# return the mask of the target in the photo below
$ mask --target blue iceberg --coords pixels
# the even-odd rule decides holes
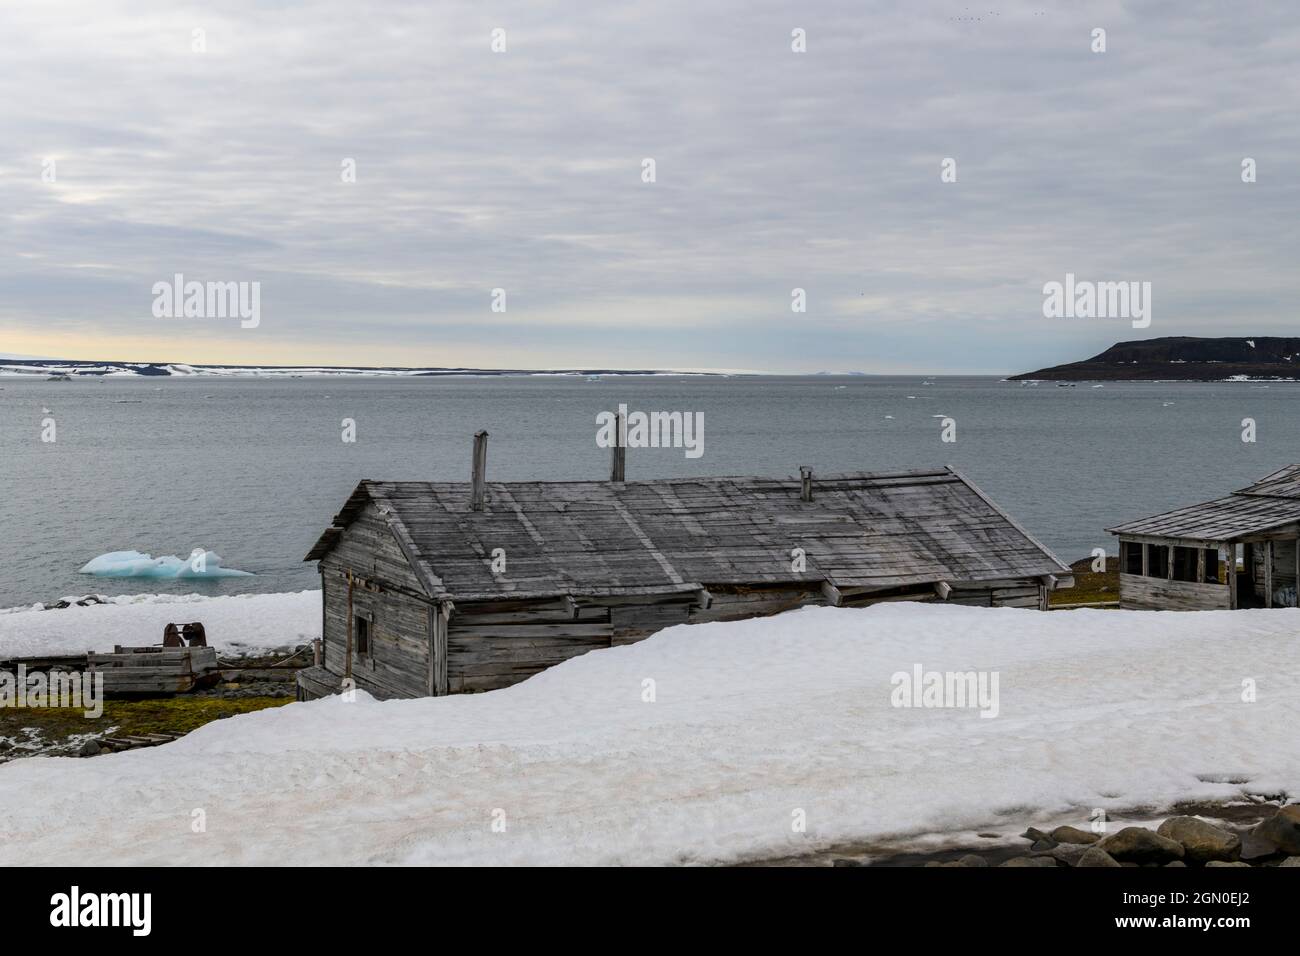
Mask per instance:
[[[79,569],[79,573],[105,577],[125,577],[167,579],[189,579],[252,576],[250,572],[223,567],[220,556],[214,552],[195,549],[189,558],[183,560],[174,555],[155,558],[151,555],[135,551],[121,551],[104,554],[92,560]]]

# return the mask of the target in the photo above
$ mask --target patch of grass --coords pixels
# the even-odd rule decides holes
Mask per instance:
[[[66,707],[60,708],[0,708],[0,738],[22,740],[38,737],[47,747],[61,746],[76,737],[104,734],[113,729],[112,737],[166,732],[187,733],[213,720],[291,703],[293,698],[259,697],[228,699],[179,695],[174,697],[131,700],[105,700],[102,715],[95,718],[85,718],[83,709]],[[12,750],[0,739],[0,760],[29,753]]]
[[[1093,572],[1091,568],[1093,559],[1089,558],[1080,559],[1071,565],[1075,581],[1074,588],[1053,590],[1048,597],[1050,606],[1070,604],[1115,601],[1119,600],[1119,558],[1114,556],[1107,556],[1105,572]]]

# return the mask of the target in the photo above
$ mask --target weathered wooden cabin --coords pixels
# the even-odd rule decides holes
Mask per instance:
[[[1296,606],[1296,587],[1300,572],[1300,464],[1293,464],[1227,496],[1125,523],[1106,530],[1120,538],[1120,602],[1123,609],[1202,610]]]
[[[750,618],[810,604],[861,605],[890,600],[948,601],[962,604],[1045,608],[1049,589],[1072,583],[1071,572],[964,477],[950,468],[906,472],[789,478],[725,477],[664,480],[488,483],[482,479],[484,434],[475,450],[476,480],[468,483],[362,481],[305,559],[319,562],[323,598],[323,648],[320,663],[299,673],[299,697],[306,699],[337,691],[345,678],[380,698],[438,695],[502,688],[586,651],[637,641],[673,624]]]

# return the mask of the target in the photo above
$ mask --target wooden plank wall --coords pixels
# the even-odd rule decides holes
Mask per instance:
[[[1209,610],[1230,608],[1230,592],[1227,584],[1186,582],[1120,573],[1120,606],[1125,609],[1170,610]]]

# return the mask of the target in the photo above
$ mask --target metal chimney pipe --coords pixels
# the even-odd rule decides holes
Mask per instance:
[[[485,430],[480,430],[475,434],[474,439],[472,467],[472,479],[471,510],[480,511],[484,510],[486,486],[486,450],[488,434]]]
[[[805,466],[800,466],[801,480],[801,501],[810,503],[813,499],[812,486],[812,479],[813,473],[811,467]]]
[[[625,477],[626,441],[626,424],[621,411],[616,413],[615,424],[615,441],[612,448],[611,471],[611,481],[622,483]]]

